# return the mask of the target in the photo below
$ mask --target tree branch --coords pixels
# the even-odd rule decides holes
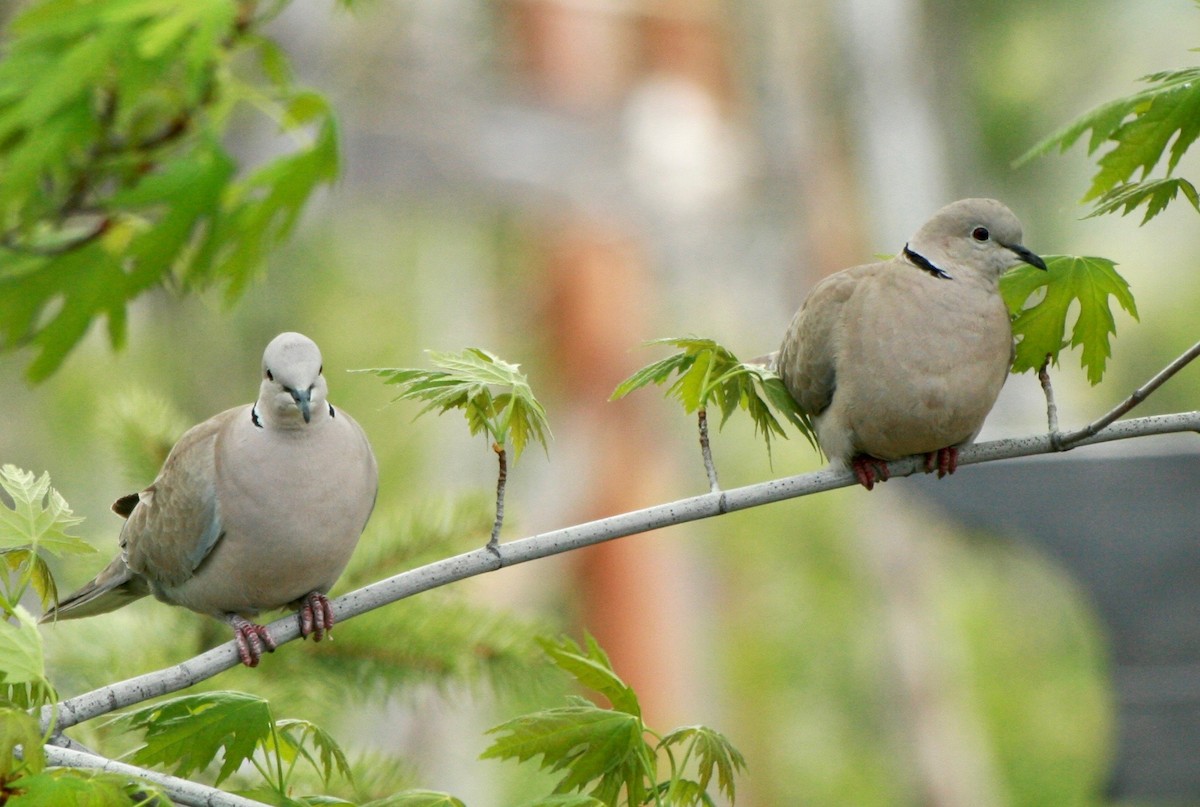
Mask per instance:
[[[1124,401],[1097,420],[1078,430],[1057,435],[1056,446],[1057,450],[1067,450],[1075,444],[1082,444],[1085,440],[1108,426],[1140,403],[1166,381],[1200,355],[1200,342],[1197,342],[1143,385],[1137,389]]]
[[[184,779],[133,766],[77,750],[52,746],[46,746],[46,755],[48,764],[62,767],[99,769],[106,772],[139,778],[157,785],[174,803],[191,807],[262,807],[262,803],[238,796]]]
[[[338,597],[332,604],[339,622],[410,596],[476,575],[622,537],[775,502],[858,484],[851,471],[825,470],[763,482],[729,490],[695,496],[468,552],[409,570]],[[118,682],[43,708],[41,717],[45,731],[57,710],[56,731],[61,731],[79,723],[152,698],[176,692],[239,664],[235,642],[230,641],[173,667]],[[1200,430],[1200,411],[1123,420],[1075,442],[1081,446],[1153,435]],[[965,447],[959,452],[958,466],[1064,451],[1048,433],[989,442]],[[292,613],[267,626],[279,646],[299,637],[299,622]],[[889,463],[892,478],[907,476],[924,469],[924,457],[916,456]]]

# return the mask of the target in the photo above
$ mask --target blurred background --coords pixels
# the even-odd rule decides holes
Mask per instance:
[[[350,368],[428,365],[423,350],[483,346],[522,366],[547,407],[555,437],[546,456],[531,449],[509,475],[508,539],[706,491],[692,420],[652,389],[611,404],[607,395],[630,372],[662,355],[642,340],[692,334],[715,338],[745,359],[775,349],[803,294],[825,274],[897,249],[937,207],[963,196],[996,196],[1021,216],[1033,251],[1111,257],[1134,288],[1143,324],[1122,315],[1105,383],[1089,388],[1071,353],[1053,374],[1063,426],[1078,426],[1100,415],[1196,339],[1198,220],[1182,203],[1140,229],[1136,217],[1086,219],[1079,203],[1093,168],[1081,147],[1013,169],[1014,157],[1089,107],[1135,90],[1137,76],[1195,63],[1200,11],[1188,1],[971,0],[374,0],[342,12],[326,1],[296,0],[271,27],[306,82],[331,97],[342,127],[345,175],[310,207],[295,239],[272,256],[263,280],[238,303],[155,291],[133,308],[127,349],[114,354],[99,331],[44,385],[23,382],[24,355],[0,355],[6,414],[0,461],[51,475],[103,555],[114,553],[119,523],[107,504],[151,479],[122,458],[114,411],[163,412],[165,433],[254,398],[262,346],[279,330],[301,330],[322,345],[333,401],[353,413],[369,433],[382,466],[379,508],[362,546],[405,540],[411,516],[444,499],[446,512],[481,511],[468,542],[485,540],[495,456],[453,416],[420,419],[373,377],[343,373]],[[674,528],[511,569],[457,586],[465,599],[550,631],[592,632],[641,696],[652,727],[704,723],[724,732],[748,758],[739,805],[973,805],[1200,804],[1200,566],[1195,545],[1196,440],[1175,436],[966,471],[946,482],[897,480],[871,493],[850,489]],[[550,697],[454,680],[381,693],[366,686],[330,727],[348,746],[403,768],[406,781],[451,792],[475,806],[514,804],[546,786],[528,767],[478,761],[488,727]],[[146,601],[116,614],[45,631],[65,694],[174,661],[225,638],[222,629]],[[773,457],[736,417],[713,440],[724,487],[813,470],[824,464],[802,439],[775,444]],[[1011,377],[982,440],[1044,430],[1045,406],[1035,377]],[[1194,409],[1199,381],[1190,369],[1142,405],[1137,414]],[[382,616],[333,646],[405,648],[406,633]],[[272,667],[333,651],[289,646],[255,673],[239,671],[215,683],[258,691]],[[88,579],[103,562],[96,557],[56,566],[64,589]],[[238,150],[250,159],[272,148],[270,137],[248,128]],[[332,694],[317,687],[286,707],[306,715]],[[187,650],[164,650],[180,631],[201,631]],[[509,683],[545,678],[513,661]],[[402,571],[377,562],[363,580]]]

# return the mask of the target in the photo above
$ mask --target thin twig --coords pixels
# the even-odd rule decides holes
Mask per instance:
[[[710,492],[718,492],[720,489],[718,477],[711,451],[706,411],[706,407],[699,407],[698,412],[699,440],[705,468],[709,484]]]
[[[1048,431],[1052,436],[1059,433],[1057,406],[1048,370],[1052,354],[1047,354],[1044,362],[1038,372],[1038,378],[1047,402],[1047,411]]]
[[[504,504],[507,474],[506,449],[498,443],[493,443],[493,450],[497,453],[499,466],[497,486],[496,505],[496,517],[487,546],[489,550],[496,552],[499,542],[499,537],[503,522],[504,514]]]
[[[47,762],[53,766],[96,769],[111,773],[140,778],[157,786],[175,803],[189,807],[262,807],[262,803],[187,780],[119,762],[77,750],[50,746],[46,746]]]
[[[857,484],[851,470],[825,470],[768,481],[720,492],[700,495],[500,544],[437,561],[377,582],[337,598],[332,603],[338,623],[396,601],[479,574],[651,530]],[[184,689],[239,664],[236,642],[230,641],[173,667],[118,682],[43,708],[41,715],[44,729],[58,709],[57,730],[61,731],[79,723],[149,699]],[[1200,411],[1124,420],[1078,442],[1087,445],[1146,436],[1200,430]],[[1049,435],[1041,434],[971,445],[959,450],[959,467],[1004,459],[1052,453],[1056,450]],[[267,626],[278,646],[299,637],[299,621],[290,613]],[[924,471],[924,457],[915,456],[888,463],[892,479]]]
[[[1126,399],[1103,416],[1084,427],[1075,431],[1058,434],[1056,442],[1056,450],[1063,451],[1100,432],[1143,401],[1159,387],[1189,363],[1200,355],[1200,341],[1190,348],[1156,374],[1142,386],[1138,388]]]

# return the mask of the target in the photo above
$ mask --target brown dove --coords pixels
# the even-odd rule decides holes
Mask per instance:
[[[377,490],[377,464],[366,436],[354,419],[329,403],[320,350],[308,337],[291,332],[278,335],[265,348],[258,402],[224,411],[188,430],[173,447],[155,481],[143,491],[119,499],[112,509],[127,518],[120,536],[120,554],[97,577],[46,613],[41,621],[81,617],[108,612],[149,594],[162,601],[224,620],[233,628],[241,662],[251,667],[276,646],[265,628],[249,620],[260,612],[287,607],[299,610],[301,633],[319,641],[332,627],[334,616],[326,595],[345,567],[372,512]]]
[[[937,470],[939,477],[956,470],[958,448],[974,439],[997,398],[1011,367],[1013,344],[1010,316],[997,286],[1001,274],[1022,262],[1046,270],[1045,261],[1022,245],[1022,224],[1002,203],[989,199],[964,199],[941,208],[891,260],[852,267],[827,277],[812,290],[790,323],[777,357],[776,369],[801,410],[812,418],[819,445],[833,463],[849,466],[866,489],[889,477],[887,461],[914,454],[926,455],[925,471]]]

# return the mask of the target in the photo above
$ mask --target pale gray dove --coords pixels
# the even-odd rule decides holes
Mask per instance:
[[[1011,366],[1013,343],[1010,316],[997,287],[1002,273],[1022,262],[1046,270],[1044,261],[1022,245],[1022,224],[1005,205],[990,199],[960,199],[938,211],[892,260],[853,267],[827,277],[812,290],[792,320],[777,356],[776,369],[801,410],[812,418],[819,445],[832,462],[849,466],[866,489],[889,476],[887,461],[914,454],[926,454],[925,469],[942,476],[956,469],[958,447],[974,439],[996,400]]]
[[[111,611],[146,595],[224,620],[233,628],[241,661],[251,667],[276,646],[265,628],[247,619],[263,611],[286,607],[299,609],[301,633],[318,641],[333,627],[333,612],[325,595],[344,569],[372,512],[377,490],[377,464],[364,432],[348,414],[329,403],[320,352],[315,342],[298,333],[282,333],[269,343],[263,355],[261,384],[257,402],[224,411],[187,431],[170,452],[153,485],[117,501],[112,509],[127,518],[120,536],[121,553],[91,582],[46,613],[41,620],[82,617]]]

